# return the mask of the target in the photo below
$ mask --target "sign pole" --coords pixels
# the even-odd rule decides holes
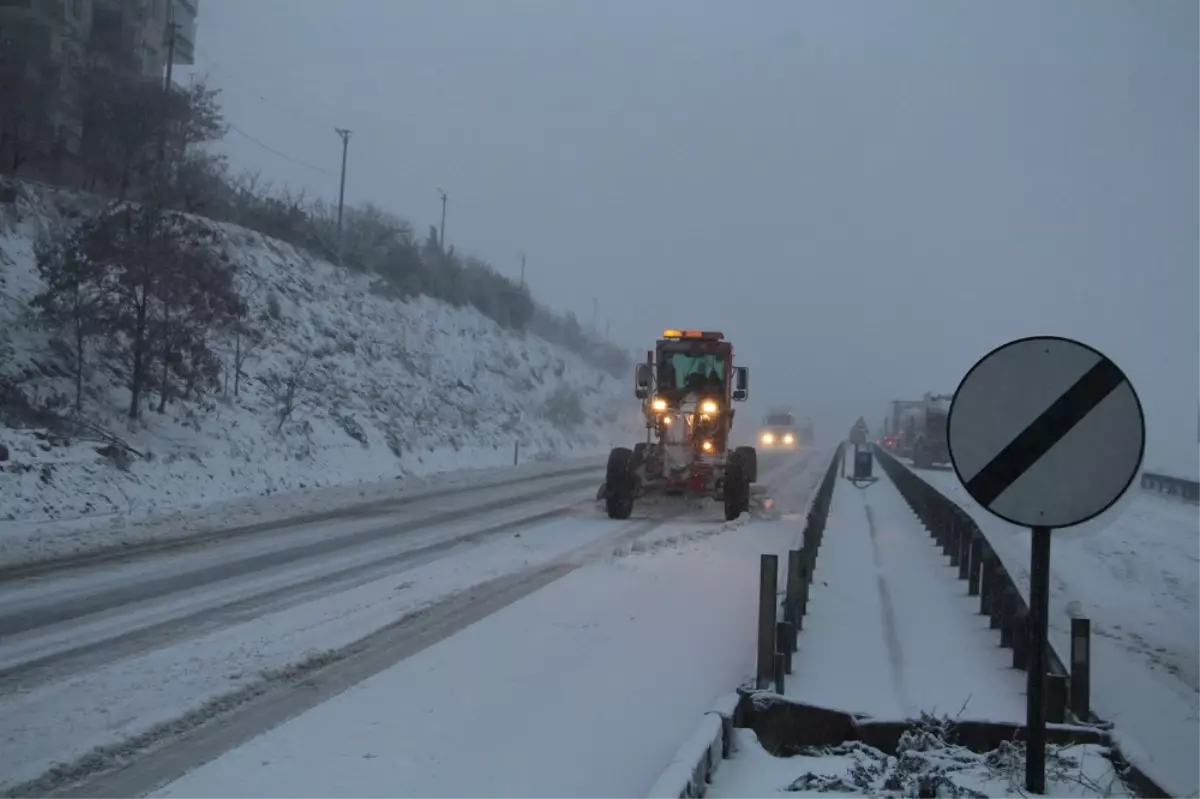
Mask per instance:
[[[1027,733],[1025,787],[1030,793],[1045,794],[1046,736],[1046,707],[1045,694],[1047,665],[1050,555],[1051,551],[1051,528],[1035,526],[1031,528],[1032,536],[1031,549],[1029,626],[1027,631],[1029,646],[1027,677]]]
[[[1140,468],[1145,448],[1145,417],[1136,392],[1121,368],[1093,347],[1064,337],[1038,336],[1015,340],[993,350],[976,363],[958,385],[947,418],[947,442],[954,471],[969,495],[992,515],[1031,530],[1029,612],[1025,634],[1028,648],[1025,788],[1030,793],[1045,794],[1049,588],[1052,531],[1082,524],[1108,511],[1131,486]]]

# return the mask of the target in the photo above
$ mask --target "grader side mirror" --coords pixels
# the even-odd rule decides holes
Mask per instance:
[[[748,399],[748,367],[734,367],[734,387],[731,398],[735,401],[744,401]]]
[[[636,366],[635,373],[635,396],[639,399],[644,399],[649,395],[651,387],[652,377],[650,365],[645,363],[641,363]]]

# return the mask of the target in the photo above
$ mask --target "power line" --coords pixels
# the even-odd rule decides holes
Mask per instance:
[[[332,176],[333,172],[322,167],[316,166],[292,157],[286,154],[281,152],[241,129],[236,125],[226,120],[228,127],[253,143],[276,156],[294,164],[301,166],[313,171]]]

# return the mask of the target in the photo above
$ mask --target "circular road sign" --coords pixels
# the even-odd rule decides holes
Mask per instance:
[[[1121,369],[1096,349],[1068,338],[1045,336],[1018,339],[993,350],[970,369],[955,392],[947,420],[948,445],[955,472],[970,495],[989,512],[1012,523],[1032,527],[1063,528],[1086,522],[1110,508],[1128,489],[1141,467],[1145,444],[1145,421],[1141,403],[1132,385]]]

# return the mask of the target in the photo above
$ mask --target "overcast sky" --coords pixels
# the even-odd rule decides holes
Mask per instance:
[[[594,299],[621,344],[645,350],[664,326],[721,328],[752,373],[753,415],[774,402],[789,404],[841,435],[860,413],[877,425],[888,400],[953,389],[975,360],[1008,339],[1037,333],[1074,336],[1102,349],[1130,374],[1146,408],[1150,437],[1147,465],[1195,471],[1200,361],[1198,6],[1192,0],[969,3],[740,0],[201,0],[195,68],[220,89],[232,131],[223,146],[237,166],[258,169],[265,178],[335,199],[341,153],[335,126],[352,128],[346,202],[370,201],[403,215],[422,232],[439,217],[438,186],[448,191],[447,241],[516,276],[521,250],[528,254],[528,278],[538,298],[589,323]]]

